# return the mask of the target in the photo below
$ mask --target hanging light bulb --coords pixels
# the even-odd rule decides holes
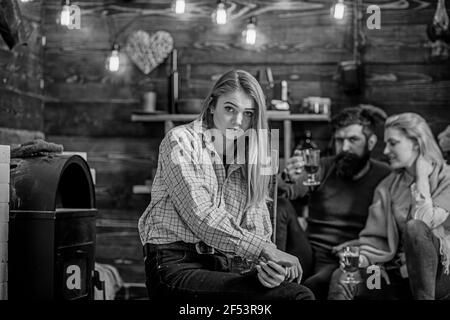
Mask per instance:
[[[346,6],[344,3],[344,0],[338,0],[335,4],[332,10],[332,14],[334,18],[340,20],[344,18],[344,17]]]
[[[120,64],[119,50],[119,46],[118,44],[114,44],[113,47],[111,54],[108,58],[107,61],[107,69],[112,72],[116,72],[119,70]]]
[[[68,0],[66,0],[64,5],[63,6],[60,17],[60,24],[64,26],[69,26],[71,18],[70,15],[71,14],[70,9],[70,1]]]
[[[244,32],[245,43],[249,45],[255,45],[256,41],[256,17],[251,17],[249,23],[248,23],[245,31]]]
[[[175,0],[174,9],[175,13],[178,14],[183,14],[185,11],[186,3],[185,5],[185,0]]]
[[[225,6],[225,4],[220,0],[218,2],[217,8],[215,12],[215,22],[220,25],[223,25],[227,23],[227,14]]]

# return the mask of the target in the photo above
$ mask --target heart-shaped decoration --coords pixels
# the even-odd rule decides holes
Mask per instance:
[[[158,31],[151,35],[146,32],[141,30],[137,30],[128,36],[126,47],[125,49],[130,58],[144,74],[148,74],[166,59],[173,49],[173,39],[169,32],[163,31]]]

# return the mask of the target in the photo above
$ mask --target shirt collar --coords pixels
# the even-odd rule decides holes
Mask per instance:
[[[211,132],[202,119],[197,119],[192,122],[193,130],[201,137],[202,141],[202,147],[206,148],[210,151],[215,153],[216,155],[220,160],[219,160],[222,164],[223,166],[223,162],[222,159],[217,152],[212,140]],[[243,176],[245,177],[247,176],[245,164],[231,164],[230,167],[232,171],[230,171],[230,173],[236,170],[241,169]]]

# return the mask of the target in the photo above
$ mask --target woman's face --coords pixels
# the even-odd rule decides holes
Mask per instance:
[[[395,128],[387,128],[385,131],[384,138],[386,145],[384,150],[384,154],[388,157],[391,167],[394,169],[406,168],[411,167],[418,156],[418,145],[399,130]]]
[[[255,107],[252,99],[247,94],[240,90],[232,92],[223,95],[218,98],[215,108],[213,108],[213,119],[215,128],[221,131],[221,133],[229,139],[234,139],[242,135],[246,130],[250,128],[255,112]]]

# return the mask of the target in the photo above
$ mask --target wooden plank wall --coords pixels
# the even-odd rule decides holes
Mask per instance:
[[[0,144],[21,143],[30,138],[37,136],[44,128],[44,120],[43,116],[44,104],[44,98],[43,91],[41,87],[41,80],[43,80],[43,62],[42,64],[43,52],[41,42],[41,17],[42,1],[33,1],[35,2],[24,4],[19,2],[22,17],[27,36],[27,45],[16,45],[11,51],[0,36]]]
[[[256,1],[229,1],[231,17],[229,25],[221,27],[212,24],[210,16],[216,1],[202,0],[187,0],[189,12],[180,18],[170,11],[169,1],[153,0],[120,1],[116,0],[74,1],[81,9],[81,30],[68,30],[57,25],[55,21],[60,9],[60,1],[48,0],[44,5],[42,29],[47,38],[44,65],[46,92],[50,100],[45,105],[45,132],[51,141],[64,144],[66,150],[87,151],[90,165],[97,170],[97,202],[99,210],[97,244],[97,257],[103,261],[116,264],[127,282],[144,282],[140,246],[136,227],[138,218],[147,205],[148,196],[132,195],[132,185],[141,184],[150,177],[157,158],[157,147],[162,137],[162,124],[138,124],[130,122],[130,111],[139,108],[140,94],[151,89],[158,93],[157,109],[165,110],[167,101],[167,65],[163,64],[147,76],[143,74],[126,58],[120,73],[112,74],[105,71],[105,59],[111,48],[114,38],[122,46],[131,32],[140,29],[151,33],[161,29],[170,32],[179,51],[179,67],[181,79],[181,97],[203,97],[218,75],[231,68],[243,68],[254,74],[268,66],[272,68],[275,80],[288,80],[293,110],[297,110],[303,98],[309,96],[321,96],[333,98],[332,111],[336,112],[344,107],[358,103],[370,103],[382,108],[389,114],[408,111],[418,112],[428,119],[435,133],[440,132],[450,121],[450,61],[431,62],[425,26],[432,21],[436,0],[384,0],[364,1],[364,5],[378,3],[381,7],[381,30],[363,29],[366,41],[363,57],[366,70],[364,91],[359,95],[346,95],[336,81],[337,62],[352,58],[352,30],[349,18],[340,24],[329,16],[330,0],[293,1],[260,0]],[[257,16],[260,40],[256,49],[248,48],[241,44],[241,33],[251,15]],[[297,140],[306,127],[313,128],[313,137],[323,146],[329,138],[330,132],[323,124],[296,124],[295,133]]]
[[[9,179],[10,145],[19,144],[37,137],[42,137],[44,98],[40,83],[43,78],[41,36],[41,5],[39,1],[26,6],[20,6],[21,18],[27,39],[26,45],[18,44],[11,50],[0,36],[0,168],[0,262],[0,300],[8,300],[8,236],[9,214]]]

